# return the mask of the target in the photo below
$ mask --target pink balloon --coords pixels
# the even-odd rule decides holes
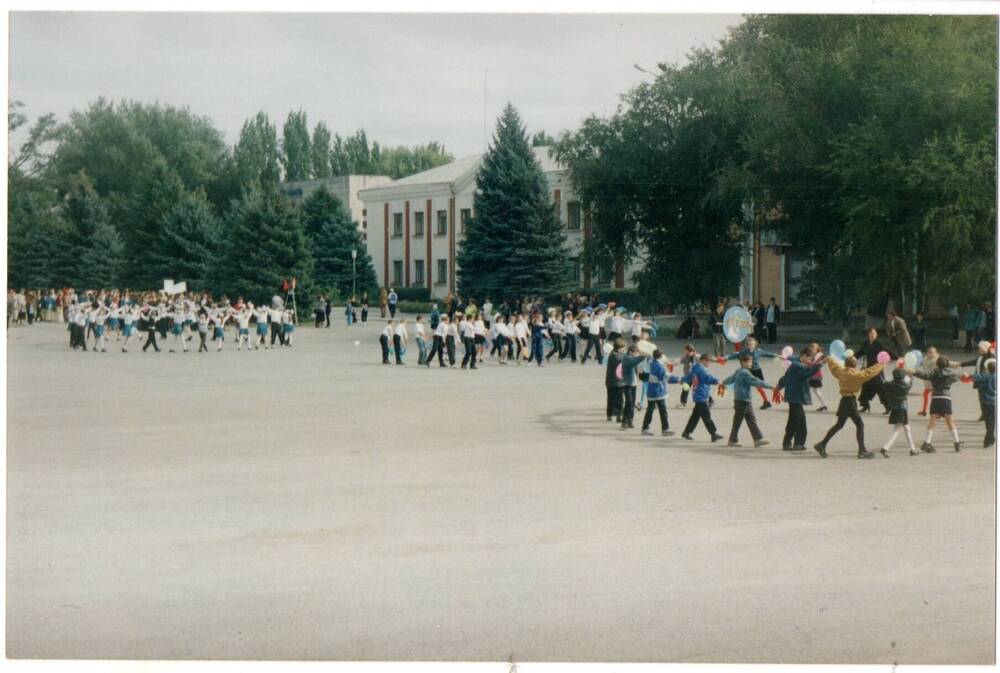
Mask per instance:
[[[891,359],[890,355],[885,351],[881,351],[877,356],[877,362],[881,364],[887,364]]]
[[[794,353],[794,348],[790,346],[786,346],[782,349],[781,354],[783,358],[787,358],[791,357]]]

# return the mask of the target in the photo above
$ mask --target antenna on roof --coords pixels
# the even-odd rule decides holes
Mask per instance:
[[[484,68],[484,93],[483,116],[483,153],[485,154],[487,150],[487,94],[488,72],[488,68]]]

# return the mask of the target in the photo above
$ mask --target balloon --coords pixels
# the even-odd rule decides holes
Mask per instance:
[[[905,355],[903,359],[906,367],[910,369],[915,369],[921,365],[922,365],[924,358],[923,354],[917,350],[912,350]]]
[[[603,352],[605,356],[609,355],[613,350],[613,346],[610,342],[606,341],[603,348]]]
[[[846,359],[846,357],[853,357],[855,354],[853,350],[854,349],[847,349],[844,354]]]
[[[877,356],[877,362],[884,365],[888,363],[892,359],[888,352],[884,351],[880,351]]]
[[[623,371],[623,366],[622,364],[618,364],[615,371],[616,376],[619,380],[624,378]]]
[[[748,311],[742,307],[738,306],[733,306],[727,310],[723,317],[723,330],[724,334],[729,341],[733,343],[740,343],[746,338],[753,326],[753,320]]]
[[[790,346],[786,346],[782,349],[781,354],[782,358],[789,359],[794,353],[794,349]]]
[[[840,340],[835,340],[831,342],[828,353],[832,357],[838,360],[843,360],[846,356],[846,348],[844,342]]]

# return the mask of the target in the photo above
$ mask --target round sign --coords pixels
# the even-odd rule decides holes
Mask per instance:
[[[726,339],[732,343],[739,343],[745,340],[753,327],[753,321],[748,311],[744,308],[740,306],[734,306],[727,310],[723,318],[723,329]]]

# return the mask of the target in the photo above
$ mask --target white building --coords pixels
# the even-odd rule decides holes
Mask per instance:
[[[349,210],[351,219],[357,222],[364,235],[364,207],[358,196],[359,191],[365,189],[387,184],[392,182],[391,177],[379,175],[347,175],[283,183],[280,190],[294,202],[299,203],[322,185]]]
[[[475,180],[483,155],[473,155],[402,179],[361,190],[358,195],[363,205],[362,225],[368,233],[367,240],[368,250],[373,260],[380,286],[407,287],[427,287],[436,298],[456,290],[456,246],[465,232],[465,224],[474,212]],[[590,237],[590,212],[583,211],[569,190],[567,171],[550,157],[548,147],[535,147],[535,154],[547,179],[553,201],[558,205],[560,220],[565,227],[570,248],[573,252],[573,276],[577,287],[626,288],[625,269],[620,263],[613,276],[592,277],[588,270],[581,268],[579,255],[584,240]]]

